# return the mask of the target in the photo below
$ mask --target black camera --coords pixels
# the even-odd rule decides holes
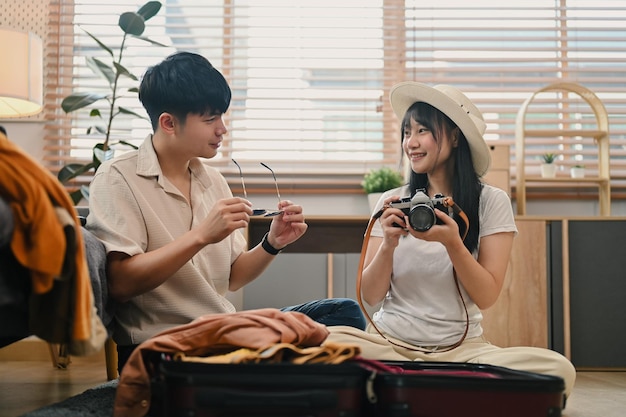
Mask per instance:
[[[448,203],[448,198],[440,194],[436,194],[432,199],[422,190],[417,190],[416,194],[412,197],[406,197],[394,202],[389,203],[389,207],[398,208],[408,217],[410,226],[417,231],[423,232],[428,230],[435,224],[443,224],[437,217],[434,208],[447,212],[449,216],[453,215],[452,211]]]

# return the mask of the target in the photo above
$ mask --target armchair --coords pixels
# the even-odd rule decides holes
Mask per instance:
[[[0,297],[0,320],[3,324],[0,333],[0,348],[31,335],[28,329],[28,296],[31,286],[27,271],[17,262],[10,249],[10,243],[14,225],[12,212],[6,201],[0,197]]]
[[[3,324],[0,333],[0,347],[6,346],[33,334],[29,322],[32,313],[29,308],[29,299],[31,292],[30,272],[17,261],[11,250],[10,244],[14,226],[12,211],[7,201],[0,195],[0,263],[0,320]],[[95,307],[102,322],[107,330],[108,335],[111,336],[114,311],[114,302],[108,298],[108,293],[106,279],[106,251],[103,244],[93,234],[83,227],[81,227]],[[109,336],[105,344],[105,352],[108,380],[117,378],[117,356],[114,343]],[[69,357],[63,344],[57,346],[53,343],[49,343],[53,364],[61,369],[69,365]]]

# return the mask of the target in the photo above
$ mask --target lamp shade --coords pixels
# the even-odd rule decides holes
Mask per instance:
[[[42,110],[43,96],[43,50],[41,38],[34,34],[12,30],[0,29],[0,51],[2,51],[2,59],[0,63],[0,118],[7,118],[22,117],[37,114]]]

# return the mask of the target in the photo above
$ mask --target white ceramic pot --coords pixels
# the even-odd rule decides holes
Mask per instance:
[[[541,165],[541,176],[544,178],[554,178],[556,175],[556,171],[557,167],[556,164],[552,163],[549,164],[545,163]]]
[[[571,177],[574,178],[584,178],[585,176],[585,169],[582,167],[572,167],[570,170]]]
[[[371,193],[367,195],[368,199],[369,209],[370,207],[370,212],[373,212],[374,208],[375,208],[376,204],[382,195],[384,193]]]
[[[102,150],[98,148],[94,148],[94,154],[98,159],[100,162],[104,162],[114,158],[115,154],[115,150],[111,148],[109,148],[105,151]]]

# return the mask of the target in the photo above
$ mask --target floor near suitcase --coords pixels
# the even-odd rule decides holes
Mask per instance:
[[[563,413],[563,417],[616,417],[623,416],[626,405],[626,372],[585,372],[577,372],[577,380],[573,392]]]

